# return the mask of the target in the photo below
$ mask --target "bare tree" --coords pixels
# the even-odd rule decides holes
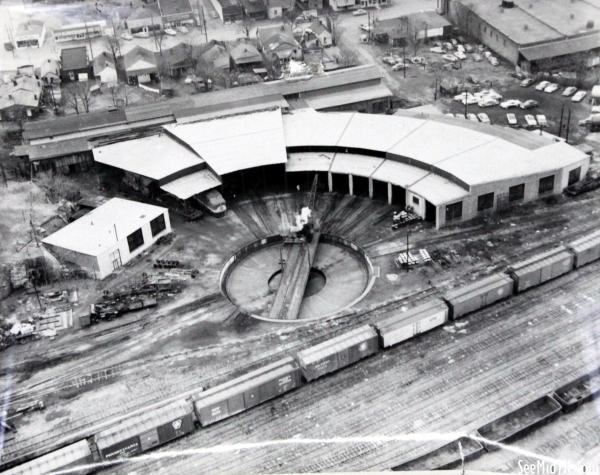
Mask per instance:
[[[108,35],[106,38],[106,43],[110,53],[114,61],[115,67],[116,68],[118,64],[118,59],[121,55],[121,47],[120,40],[118,34],[118,30],[114,23],[114,22],[111,18],[112,26],[112,35]]]
[[[255,20],[252,18],[245,15],[240,25],[241,30],[247,39],[249,39],[252,31],[255,29],[256,25]]]
[[[94,97],[91,90],[91,83],[87,81],[79,81],[77,82],[73,82],[69,84],[64,88],[62,96],[65,105],[73,108],[77,114],[83,111],[88,113],[94,101]]]
[[[61,100],[62,100],[64,106],[73,108],[78,115],[80,112],[80,108],[79,97],[77,93],[77,83],[70,83],[63,88]]]

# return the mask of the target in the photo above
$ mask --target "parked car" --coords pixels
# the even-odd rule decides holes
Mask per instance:
[[[509,126],[514,127],[518,125],[518,123],[516,115],[512,113],[507,113],[509,114],[506,114],[507,121]]]
[[[410,65],[401,61],[393,65],[392,68],[393,71],[396,71],[408,68],[409,66]]]
[[[535,116],[535,117],[540,127],[547,127],[548,125],[547,119],[545,115],[541,114],[539,114]]]
[[[426,65],[426,60],[424,57],[420,56],[415,56],[410,58],[411,63],[416,64]]]
[[[355,16],[367,15],[367,11],[363,9],[356,9],[358,10],[354,10],[352,14]]]
[[[500,107],[504,109],[507,109],[515,107],[520,107],[521,103],[521,101],[517,99],[509,99],[500,103]]]
[[[463,51],[459,50],[457,50],[454,54],[454,56],[460,60],[466,60],[466,55]]]
[[[150,37],[150,33],[147,31],[142,31],[135,33],[133,36],[136,38],[148,38]]]
[[[559,87],[559,85],[555,83],[550,83],[544,90],[544,92],[549,93],[554,93]]]
[[[478,113],[477,116],[480,122],[487,124],[491,124],[491,121],[488,115],[487,114],[482,112],[483,113]]]
[[[487,58],[489,59],[488,60],[492,66],[498,66],[499,64],[499,62],[497,58],[493,56],[491,56]]]
[[[442,57],[446,60],[451,62],[455,62],[459,60],[458,59],[454,54],[448,53],[449,54],[444,54]]]
[[[536,120],[534,116],[529,114],[528,114],[524,116],[525,123],[525,127],[528,128],[533,128],[537,126],[538,125]]]
[[[175,30],[171,28],[165,28],[164,31],[165,34],[169,36],[175,36],[177,34],[176,30]]]
[[[369,32],[371,31],[372,27],[371,25],[365,24],[361,24],[359,27],[362,31]]]
[[[433,53],[440,54],[444,54],[445,52],[443,48],[439,46],[433,46],[435,47],[431,47],[429,51]]]
[[[543,91],[550,83],[549,81],[542,81],[535,86],[535,89],[539,91]]]
[[[121,34],[121,38],[124,40],[128,41],[133,40],[133,35],[132,35],[128,32],[124,32]]]
[[[583,90],[579,90],[571,97],[572,102],[580,102],[584,99],[587,94],[587,91]]]
[[[468,120],[474,121],[475,122],[479,122],[479,120],[476,114],[472,113],[468,113],[467,116]]]
[[[538,106],[538,102],[534,100],[530,99],[531,100],[527,100],[521,103],[519,107],[525,110],[537,107]]]
[[[397,63],[397,61],[393,56],[389,55],[390,56],[383,56],[382,59],[383,62],[391,66],[392,66]]]
[[[481,107],[490,107],[495,106],[499,104],[499,101],[493,97],[489,96],[484,96],[479,100],[478,105]]]
[[[573,95],[577,90],[577,88],[572,86],[568,86],[570,87],[566,87],[562,93],[562,96],[567,97],[569,97]]]
[[[189,33],[189,30],[186,26],[182,25],[181,25],[176,28],[180,33],[185,34]]]
[[[482,59],[481,55],[477,53],[473,53],[472,56],[473,61],[477,62],[481,62],[482,60]]]
[[[453,118],[456,116],[452,113],[446,113],[445,116]]]
[[[522,80],[520,84],[521,87],[528,87],[534,82],[533,78],[529,77]]]
[[[474,50],[474,48],[472,44],[466,43],[464,46],[465,51],[468,53],[472,53]]]

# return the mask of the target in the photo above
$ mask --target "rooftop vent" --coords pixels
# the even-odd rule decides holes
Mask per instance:
[[[515,6],[514,0],[502,0],[501,7],[506,8],[514,8]]]

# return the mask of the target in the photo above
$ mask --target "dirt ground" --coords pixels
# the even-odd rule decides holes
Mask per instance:
[[[218,277],[224,261],[240,247],[278,229],[283,209],[291,213],[307,198],[302,194],[270,195],[232,204],[226,216],[221,219],[206,217],[199,222],[185,222],[174,216],[172,223],[177,237],[170,245],[160,246],[106,282],[81,281],[79,313],[105,288],[120,285],[150,269],[153,259],[159,257],[179,259],[201,271],[196,279],[188,281],[182,293],[160,304],[156,310],[130,314],[114,321],[27,344],[12,347],[0,354],[0,384],[6,396],[15,403],[40,399],[46,402],[46,410],[29,413],[17,422],[18,434],[4,448],[4,460],[58,443],[69,434],[86,435],[91,425],[116,418],[131,410],[220,380],[252,364],[259,364],[321,340],[373,318],[379,318],[408,305],[402,298],[420,299],[494,270],[532,250],[538,250],[596,227],[600,193],[596,192],[573,199],[559,198],[552,203],[530,203],[490,218],[436,231],[428,222],[411,226],[410,246],[415,249],[426,248],[436,258],[434,263],[406,272],[396,267],[392,259],[405,249],[406,237],[405,230],[391,230],[391,207],[368,199],[328,194],[319,195],[318,207],[330,214],[330,230],[355,242],[366,250],[379,274],[369,295],[337,321],[288,325],[260,323],[239,317],[237,309],[219,293]],[[426,382],[442,381],[422,370]],[[106,375],[90,383],[92,376],[100,374]],[[23,298],[21,293],[7,300]],[[495,334],[495,326],[485,330]],[[342,450],[339,461],[345,460]]]

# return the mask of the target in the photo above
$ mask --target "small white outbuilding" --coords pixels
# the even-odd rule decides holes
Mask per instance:
[[[159,238],[172,232],[167,208],[119,198],[114,198],[44,239],[43,244],[62,261],[75,264],[84,270],[93,278],[102,279],[125,264],[155,243]]]

